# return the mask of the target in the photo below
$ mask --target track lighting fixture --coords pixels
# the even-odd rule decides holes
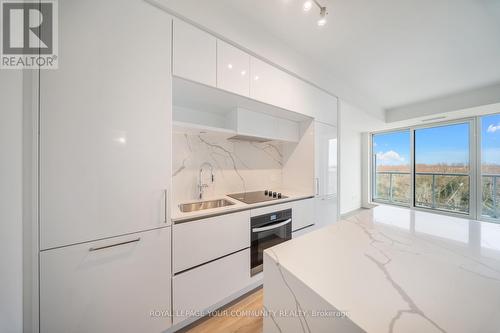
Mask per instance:
[[[305,12],[309,12],[313,6],[313,3],[319,8],[320,12],[320,17],[317,22],[317,25],[321,27],[322,26],[324,26],[327,22],[326,17],[328,13],[326,6],[322,6],[317,0],[306,0],[303,5],[303,9]]]

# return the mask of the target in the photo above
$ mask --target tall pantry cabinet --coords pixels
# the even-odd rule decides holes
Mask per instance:
[[[41,333],[94,332],[157,332],[165,330],[171,325],[170,317],[152,318],[151,311],[171,309],[171,286],[169,198],[171,167],[171,16],[143,0],[59,0],[59,69],[40,72],[39,127],[39,153],[40,329]]]

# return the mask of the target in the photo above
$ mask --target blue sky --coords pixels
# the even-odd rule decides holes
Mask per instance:
[[[377,165],[405,165],[410,163],[410,131],[406,131],[402,132],[398,132],[383,134],[378,134],[373,137],[373,150],[376,155],[377,153]]]
[[[482,118],[481,128],[482,136],[481,140],[482,148],[482,163],[491,164],[500,164],[500,115],[495,115],[487,116]]]
[[[453,164],[451,163],[465,164],[469,163],[469,144],[468,140],[469,124],[457,124],[416,130],[415,136],[416,144],[416,163],[431,164],[444,163]],[[392,133],[374,135],[374,151],[377,155],[377,165],[402,165],[409,164],[410,158],[410,135],[409,131]],[[481,123],[482,153],[482,162],[489,164],[500,164],[500,115],[484,116]]]
[[[468,164],[469,160],[469,123],[465,124],[460,124],[421,129],[416,130],[415,134],[416,164]]]

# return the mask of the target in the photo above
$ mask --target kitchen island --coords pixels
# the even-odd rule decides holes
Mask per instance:
[[[500,332],[500,225],[457,218],[389,206],[379,206],[358,213],[337,223],[266,250],[264,257],[264,307],[268,314],[264,319],[264,332],[465,332]]]

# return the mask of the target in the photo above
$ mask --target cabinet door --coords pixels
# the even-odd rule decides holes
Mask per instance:
[[[300,90],[303,91],[303,96],[297,103],[299,104],[298,109],[304,111],[300,112],[315,118],[314,120],[334,126],[337,126],[337,98],[307,83],[302,81]]]
[[[317,223],[316,227],[320,228],[336,222],[338,213],[337,202],[337,196],[324,196],[315,198],[315,214]]]
[[[250,73],[249,69],[250,63],[250,56],[246,53],[220,40],[217,40],[217,87],[244,96],[249,96],[250,82]]]
[[[216,87],[216,67],[217,63],[216,56],[216,38],[209,34],[182,21],[174,20],[173,29],[173,75],[211,86]]]
[[[174,273],[187,269],[249,247],[250,245],[250,210],[194,221],[177,224],[173,225],[173,267]]]
[[[263,102],[289,110],[295,111],[293,100],[298,97],[294,94],[298,93],[294,87],[293,80],[290,75],[278,69],[271,65],[253,57],[250,58],[250,69],[251,73],[250,82],[250,97]]]
[[[299,124],[293,121],[273,116],[259,112],[251,111],[240,108],[236,109],[236,130],[239,135],[244,135],[283,141],[298,142],[299,140]]]
[[[337,131],[336,127],[321,123],[316,121],[314,124],[315,136],[315,190],[316,196],[329,196],[337,194]]]
[[[146,232],[44,251],[40,255],[40,333],[71,333],[148,332],[155,333],[164,331],[171,326],[170,312],[171,308],[170,234],[170,226]]]
[[[315,225],[307,227],[306,227],[292,233],[292,239],[302,236],[313,231],[317,229],[317,226]]]
[[[295,231],[304,227],[314,225],[316,220],[315,216],[314,203],[314,198],[302,200],[292,202],[292,231]]]
[[[41,248],[45,249],[165,226],[165,191],[170,184],[171,108],[170,37],[171,21],[166,13],[143,1],[97,0],[67,0],[59,2],[59,36],[60,56],[59,69],[40,72],[40,226]]]

